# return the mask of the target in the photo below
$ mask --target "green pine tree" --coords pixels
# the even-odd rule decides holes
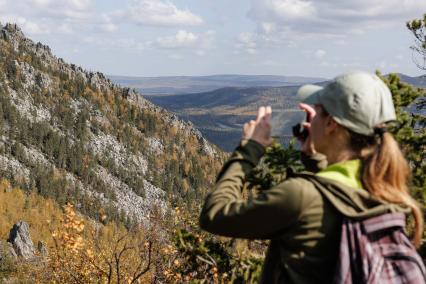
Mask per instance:
[[[407,22],[407,28],[411,31],[415,38],[415,43],[411,48],[417,56],[414,57],[415,62],[418,67],[423,70],[426,70],[426,12],[421,19],[415,19],[411,21]]]

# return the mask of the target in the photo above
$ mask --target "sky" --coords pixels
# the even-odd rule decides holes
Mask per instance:
[[[423,75],[413,62],[413,54],[409,47],[415,42],[405,25],[408,20],[419,18],[426,12],[426,0],[225,0],[19,0],[0,0],[0,21],[3,25],[7,22],[17,23],[27,36],[50,46],[55,55],[91,71],[99,71],[109,75],[144,76],[159,76],[229,74],[241,74],[303,76],[332,78],[344,72],[355,70],[380,71],[384,73],[399,72],[412,76]]]

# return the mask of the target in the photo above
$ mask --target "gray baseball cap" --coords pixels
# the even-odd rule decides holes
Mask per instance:
[[[341,125],[357,133],[365,135],[372,135],[376,126],[396,119],[395,111],[390,90],[380,78],[376,75],[364,72],[351,72],[339,76],[323,87],[315,85],[305,85],[300,88],[297,95],[301,101],[307,104],[321,104],[329,114]]]

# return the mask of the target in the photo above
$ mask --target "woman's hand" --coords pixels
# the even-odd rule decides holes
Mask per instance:
[[[299,140],[301,144],[301,151],[307,154],[307,155],[311,155],[316,153],[316,151],[313,144],[310,133],[311,131],[311,122],[314,117],[315,117],[316,113],[315,109],[308,105],[303,103],[299,103],[299,108],[306,112],[308,117],[307,121],[303,123],[303,127],[309,132],[309,134],[306,139],[303,140],[299,138]]]
[[[270,122],[271,118],[272,110],[270,106],[264,107],[263,106],[258,109],[258,112],[256,120],[252,120],[249,122],[244,124],[243,128],[243,132],[242,139],[250,139],[255,141],[261,144],[266,147],[272,144],[271,131],[271,126]]]

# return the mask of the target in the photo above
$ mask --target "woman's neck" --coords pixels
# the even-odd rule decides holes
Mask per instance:
[[[352,151],[345,149],[343,149],[339,151],[338,149],[330,149],[329,153],[325,153],[325,154],[327,157],[328,165],[331,165],[337,163],[346,161],[351,160],[356,158],[356,156]]]
[[[349,147],[349,139],[347,131],[342,127],[338,127],[331,133],[324,138],[329,142],[322,145],[326,148],[321,150],[325,151],[322,153],[327,156],[328,165],[355,159],[359,156]]]

